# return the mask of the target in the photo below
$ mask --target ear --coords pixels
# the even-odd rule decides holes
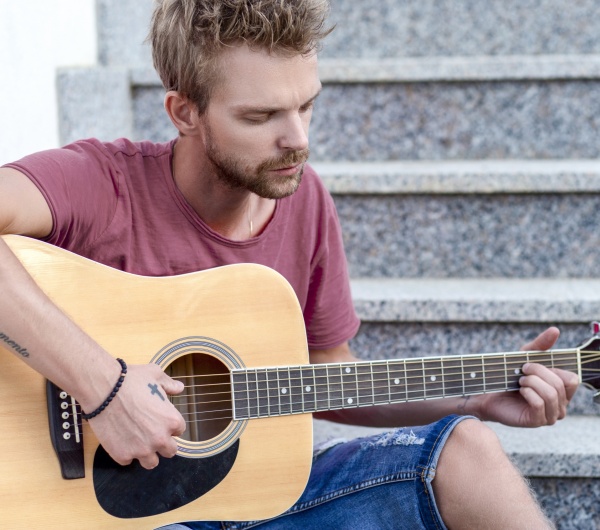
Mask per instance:
[[[164,106],[167,113],[172,122],[182,135],[187,136],[194,136],[198,134],[198,117],[195,105],[189,101],[189,99],[183,96],[178,91],[168,91],[164,99]]]

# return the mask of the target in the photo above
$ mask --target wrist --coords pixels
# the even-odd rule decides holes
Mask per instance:
[[[109,405],[120,389],[124,381],[125,377],[127,373],[127,366],[125,362],[121,359],[117,359],[117,361],[121,367],[121,371],[117,380],[112,390],[105,399],[97,408],[92,411],[88,413],[82,410],[82,418],[85,420],[89,420],[97,416],[105,410]]]

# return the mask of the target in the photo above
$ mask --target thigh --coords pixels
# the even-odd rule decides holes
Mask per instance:
[[[445,529],[435,502],[431,483],[434,477],[439,456],[448,437],[456,425],[466,417],[450,416],[428,426],[398,429],[379,435],[341,442],[316,450],[311,474],[306,488],[300,499],[287,511],[276,518],[264,521],[240,522],[222,522],[217,528],[236,530],[255,528],[262,530],[288,530],[326,527],[340,529],[377,529],[398,528],[398,522],[402,520],[402,527],[414,529]],[[185,527],[195,530],[209,530],[217,523],[188,522]]]

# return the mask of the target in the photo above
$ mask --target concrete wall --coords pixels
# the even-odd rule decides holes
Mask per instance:
[[[59,146],[57,93],[56,89],[56,72],[59,67],[92,65],[97,62],[96,0],[28,0],[24,1],[0,0],[0,165],[35,151]]]

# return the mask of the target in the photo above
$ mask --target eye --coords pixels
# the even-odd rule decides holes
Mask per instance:
[[[313,109],[314,103],[314,101],[311,101],[311,102],[305,105],[304,105],[299,109],[301,113],[304,113],[309,111]]]

